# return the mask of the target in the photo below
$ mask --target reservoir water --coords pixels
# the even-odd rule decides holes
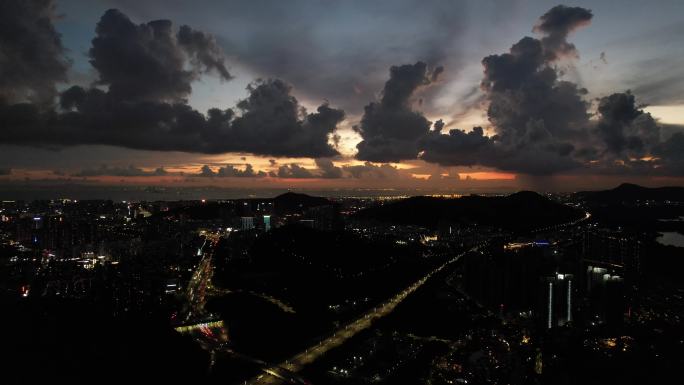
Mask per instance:
[[[678,232],[662,232],[660,236],[656,240],[663,245],[667,245],[679,247],[684,247],[684,235]]]

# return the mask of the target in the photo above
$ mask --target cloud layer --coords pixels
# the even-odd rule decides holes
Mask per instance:
[[[381,98],[378,102],[372,102],[365,107],[364,112],[360,125],[356,127],[356,131],[360,134],[363,140],[357,144],[358,153],[357,159],[376,162],[395,162],[407,159],[414,159],[418,154],[418,140],[428,132],[431,124],[422,114],[412,110],[412,98],[417,89],[433,82],[442,71],[441,66],[431,72],[425,63],[419,62],[412,65],[393,66],[390,70],[390,78],[385,84]]]
[[[96,27],[96,34],[89,52],[90,62],[99,75],[97,85],[106,86],[110,97],[115,100],[131,102],[158,102],[165,101],[174,102],[183,101],[192,91],[191,83],[203,72],[216,71],[225,81],[231,78],[225,65],[222,51],[211,37],[184,25],[177,32],[170,20],[158,20],[138,25],[134,24],[127,16],[115,9],[109,9],[101,18]]]
[[[0,103],[13,103],[27,100],[40,105],[50,104],[57,94],[55,83],[67,81],[67,70],[69,65],[61,39],[53,24],[55,17],[55,5],[53,0],[31,0],[15,1],[0,1]]]
[[[98,21],[87,56],[96,76],[92,85],[66,87],[69,62],[55,26],[54,3],[50,0],[7,0],[0,4],[0,113],[1,143],[56,148],[81,145],[110,145],[134,149],[212,154],[247,153],[265,156],[315,159],[316,169],[291,162],[273,165],[269,172],[226,165],[216,168],[205,166],[196,177],[352,178],[404,178],[408,173],[384,163],[421,160],[442,167],[482,167],[528,175],[577,174],[680,175],[684,172],[684,133],[677,129],[673,135],[663,135],[661,125],[639,105],[638,96],[626,90],[591,100],[586,89],[566,77],[580,56],[577,48],[569,39],[574,32],[592,22],[593,12],[582,7],[555,6],[542,15],[531,29],[536,37],[523,37],[503,53],[486,56],[481,61],[483,72],[480,88],[489,124],[467,130],[452,128],[442,120],[431,122],[423,111],[423,99],[439,88],[446,69],[439,65],[462,61],[448,56],[446,46],[458,39],[455,28],[444,17],[457,11],[449,1],[417,15],[432,21],[439,36],[424,40],[419,61],[414,58],[400,61],[415,64],[393,65],[377,99],[370,98],[367,85],[354,82],[366,68],[350,66],[322,72],[319,63],[306,68],[307,60],[332,63],[332,58],[314,58],[310,49],[326,42],[311,42],[311,35],[295,44],[288,40],[297,30],[248,38],[260,52],[233,43],[220,42],[248,58],[257,69],[272,74],[282,74],[299,86],[335,96],[341,86],[357,88],[366,106],[354,131],[361,137],[355,158],[364,164],[338,166],[332,162],[342,160],[336,144],[338,126],[347,118],[345,112],[325,102],[307,111],[295,96],[292,84],[277,78],[258,79],[247,86],[248,96],[231,108],[219,107],[201,113],[188,104],[195,83],[208,73],[226,82],[234,78],[221,44],[211,34],[165,20],[136,23],[118,9],[107,10]],[[151,172],[134,167],[103,167],[81,170],[76,176],[162,176],[164,168]],[[285,6],[274,6],[264,18],[273,20],[291,11]]]
[[[76,173],[71,176],[80,177],[114,176],[125,177],[158,176],[164,176],[169,174],[162,166],[152,171],[145,171],[142,169],[131,165],[127,167],[111,167],[107,165],[103,165],[98,168],[94,168],[84,169]],[[58,174],[62,174],[61,172],[57,172]]]
[[[678,162],[675,155],[680,133],[665,142],[661,142],[660,128],[656,121],[638,105],[630,92],[615,93],[597,100],[597,119],[592,119],[592,102],[586,99],[587,91],[574,83],[563,79],[562,65],[570,66],[579,55],[574,45],[566,40],[570,33],[590,22],[593,13],[586,9],[559,5],[542,15],[534,29],[542,38],[524,37],[510,48],[509,52],[485,57],[482,61],[484,76],[481,85],[487,107],[487,116],[494,134],[486,135],[483,128],[476,127],[470,131],[455,129],[443,134],[444,123],[438,120],[430,130],[431,123],[409,103],[413,93],[431,80],[423,63],[392,68],[381,101],[367,106],[359,131],[364,140],[358,144],[358,160],[393,161],[420,159],[445,166],[481,166],[530,175],[548,175],[566,172],[628,173],[670,173],[677,169],[669,163]]]
[[[190,107],[186,101],[192,90],[191,84],[204,73],[215,72],[224,80],[230,79],[223,54],[212,37],[185,25],[176,30],[170,21],[162,20],[136,25],[127,16],[116,10],[108,10],[99,21],[89,54],[91,63],[100,75],[93,88],[74,86],[60,94],[58,109],[35,103],[29,96],[35,94],[48,95],[60,78],[52,76],[41,80],[39,88],[29,79],[23,82],[12,73],[1,73],[0,84],[7,84],[0,95],[0,122],[3,128],[3,142],[10,144],[57,146],[101,144],[148,150],[208,153],[245,152],[263,155],[291,157],[325,157],[339,154],[329,142],[329,138],[344,117],[343,111],[331,107],[326,103],[319,106],[315,112],[308,113],[291,94],[292,87],[279,79],[260,80],[248,86],[249,96],[233,109],[212,109],[203,114]],[[52,49],[52,59],[56,61],[62,52],[41,39],[40,43]],[[9,7],[19,18],[24,16],[24,6]],[[27,94],[22,101],[16,98],[17,90]],[[1,38],[10,39],[8,31]],[[51,4],[44,2],[47,10]]]

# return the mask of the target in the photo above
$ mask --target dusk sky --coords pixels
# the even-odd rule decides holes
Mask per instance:
[[[611,187],[623,182],[653,185],[684,185],[684,2],[680,0],[632,1],[457,1],[212,1],[150,0],[144,1],[8,0],[0,3],[0,188],[74,185],[207,186],[242,188],[353,189],[414,189],[457,192],[529,189],[553,191]]]

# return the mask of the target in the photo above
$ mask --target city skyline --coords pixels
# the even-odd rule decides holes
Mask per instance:
[[[665,381],[675,375],[681,359],[683,296],[679,273],[682,267],[684,187],[648,188],[625,184],[616,189],[570,194],[540,194],[528,191],[493,196],[323,197],[289,192],[270,198],[134,201],[83,199],[0,201],[0,304],[7,312],[3,347],[9,362],[2,379],[8,383],[34,383],[56,378],[89,384],[95,379],[125,381],[131,378],[168,383],[286,384],[392,384],[401,383],[454,384],[568,383],[635,384]]]
[[[519,190],[564,191],[614,187],[625,181],[650,186],[683,184],[684,102],[681,95],[681,16],[683,4],[666,0],[651,8],[639,2],[579,2],[557,5],[539,1],[493,2],[431,2],[422,6],[414,1],[336,4],[331,11],[319,3],[293,2],[288,4],[200,2],[202,8],[179,2],[99,1],[85,4],[68,0],[24,2],[22,6],[5,5],[6,28],[2,33],[5,71],[0,85],[2,130],[0,161],[0,189],[11,191],[41,187],[139,186],[325,190],[380,189],[468,192],[503,192]]]

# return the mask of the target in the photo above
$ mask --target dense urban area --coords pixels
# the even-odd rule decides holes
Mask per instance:
[[[0,385],[204,385],[605,385],[684,384],[684,197],[684,0],[629,1],[463,0],[191,0],[0,0]]]
[[[81,382],[103,377],[130,382],[146,379],[244,384],[360,384],[669,383],[682,364],[684,295],[681,279],[684,188],[649,189],[629,184],[607,191],[541,195],[530,191],[498,196],[349,197],[323,198],[289,192],[274,198],[161,202],[49,200],[28,202],[3,200],[0,210],[2,249],[0,260],[5,375],[15,382],[33,383],[49,379]]]

